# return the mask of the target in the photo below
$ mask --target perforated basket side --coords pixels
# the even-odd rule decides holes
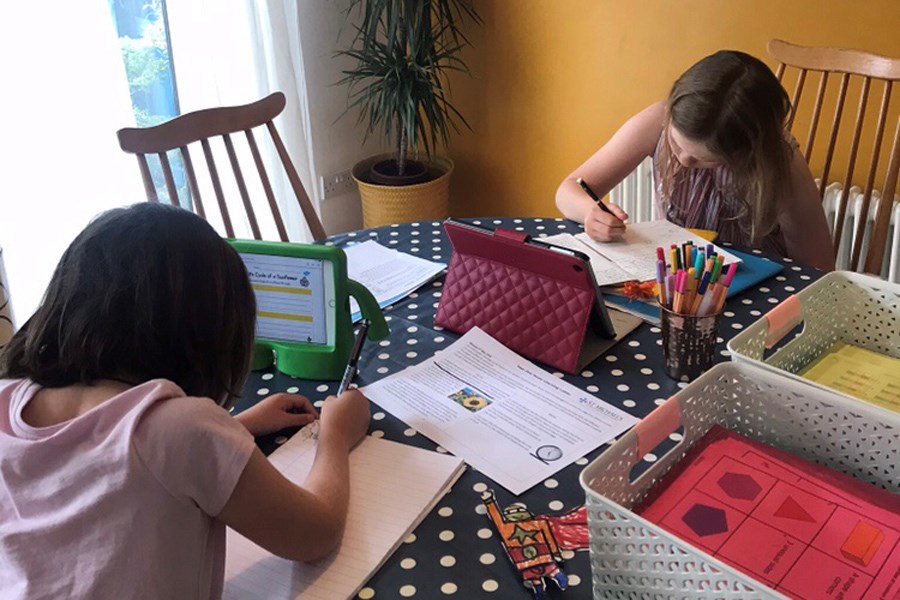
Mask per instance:
[[[586,493],[591,544],[590,548],[595,598],[681,596],[686,592],[693,598],[783,598],[775,592],[635,514],[630,510],[658,482],[715,423],[897,493],[900,489],[900,417],[813,387],[745,363],[719,364],[669,400],[678,403],[683,434],[682,440],[656,460],[641,476],[631,482],[630,471],[642,457],[638,456],[638,425],[583,470],[580,481]]]
[[[638,517],[601,496],[589,494],[586,501],[590,526],[590,553],[592,569],[592,586],[594,598],[643,598],[670,597],[737,600],[752,599],[781,599],[785,597],[743,575],[710,556]]]
[[[800,334],[764,361],[769,322],[765,316],[732,338],[727,345],[734,361],[745,361],[794,374],[798,372],[837,342],[849,343],[900,359],[900,285],[889,283],[877,278],[852,272],[837,271],[827,274],[795,295],[800,299],[801,315],[804,325]]]
[[[787,379],[775,372],[744,366],[740,368],[720,370],[717,383],[726,415],[721,424],[742,434],[893,492],[900,492],[900,415],[830,392]],[[689,405],[698,401],[697,392],[687,388],[678,397]]]

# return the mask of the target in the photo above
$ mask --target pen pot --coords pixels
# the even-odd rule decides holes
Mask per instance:
[[[712,366],[717,339],[719,320],[722,312],[703,316],[678,314],[660,305],[661,317],[661,333],[666,375],[677,380],[693,380]]]

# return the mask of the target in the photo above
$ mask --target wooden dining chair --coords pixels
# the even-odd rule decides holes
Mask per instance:
[[[145,128],[124,128],[117,132],[120,147],[126,152],[136,154],[148,201],[158,202],[159,198],[151,173],[148,155],[155,154],[158,158],[169,199],[172,203],[191,207],[200,217],[207,218],[206,207],[200,193],[195,165],[188,148],[191,143],[200,143],[222,221],[228,237],[235,237],[232,221],[226,201],[222,182],[210,140],[218,137],[222,138],[249,226],[255,239],[263,238],[232,135],[244,134],[281,241],[288,241],[288,236],[253,129],[267,129],[314,240],[323,240],[327,235],[273,122],[286,106],[284,93],[276,92],[264,98],[248,105],[205,109],[179,116],[161,124]],[[187,182],[187,198],[180,199],[168,151],[179,150]]]
[[[786,73],[794,80],[790,129],[801,144],[804,156],[816,175],[821,177],[819,186],[820,198],[824,198],[830,177],[842,177],[842,188],[835,216],[834,245],[836,252],[840,245],[851,187],[858,182],[862,191],[860,210],[852,240],[849,269],[881,274],[900,166],[900,115],[897,104],[891,105],[894,84],[900,79],[900,59],[885,57],[858,50],[823,47],[803,47],[773,38],[766,49],[780,63],[775,74],[785,87]],[[851,97],[859,97],[855,116],[845,119],[844,108],[851,88]],[[819,80],[814,97],[802,96],[809,75]],[[874,200],[874,216],[868,244],[864,246],[868,218]],[[808,110],[810,118],[802,123],[796,118],[798,111],[805,115]],[[833,111],[831,119],[821,119],[823,110]],[[881,183],[881,194],[875,193],[877,182]],[[824,141],[824,145],[814,146],[816,141]],[[829,85],[836,78],[837,85]]]

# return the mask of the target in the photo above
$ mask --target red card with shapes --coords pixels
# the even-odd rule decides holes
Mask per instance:
[[[661,521],[664,526],[684,539],[709,551],[716,551],[734,532],[747,516],[710,496],[697,492],[689,492]]]
[[[898,532],[887,525],[869,516],[839,508],[828,524],[813,541],[812,545],[837,559],[852,565],[871,575],[877,574],[891,551],[897,551]]]
[[[767,495],[772,487],[777,481],[774,477],[754,468],[748,466],[726,456],[721,458],[703,479],[699,482],[698,489],[741,511],[749,514]]]
[[[872,582],[873,578],[854,567],[814,548],[808,548],[783,580],[777,590],[793,597],[812,600],[829,599],[853,600],[870,596],[865,595]]]
[[[635,512],[779,592],[799,599],[835,598],[900,599],[900,497],[886,491],[727,430],[715,425],[665,478],[653,488]]]
[[[819,532],[834,512],[836,505],[817,496],[804,491],[792,485],[780,481],[774,485],[772,490],[753,513],[756,518],[768,523],[808,544]]]
[[[868,597],[872,598],[887,599],[891,599],[895,600],[900,598],[900,552],[895,549],[881,569],[868,591]]]
[[[789,535],[753,518],[749,518],[722,546],[719,551],[719,556],[738,569],[752,573],[756,577],[774,587],[784,576],[805,550],[806,545]],[[751,547],[753,551],[747,552]]]

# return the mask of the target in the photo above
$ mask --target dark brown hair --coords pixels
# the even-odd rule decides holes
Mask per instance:
[[[785,137],[785,126],[791,107],[788,95],[770,69],[758,59],[742,52],[723,50],[704,58],[691,67],[674,82],[668,99],[666,137],[669,123],[690,140],[701,142],[713,153],[721,158],[731,174],[731,192],[743,206],[743,215],[749,216],[750,240],[758,241],[773,231],[777,224],[776,197],[789,193],[792,150]],[[662,145],[662,159],[663,187],[668,198],[681,167],[667,144]]]
[[[143,203],[102,213],[83,230],[66,250],[53,275],[40,307],[15,335],[0,358],[0,377],[29,378],[46,387],[61,387],[80,383],[89,384],[101,379],[114,379],[136,384],[155,378],[167,378],[180,386],[188,395],[210,397],[222,404],[230,403],[243,387],[249,369],[255,325],[255,299],[244,264],[237,253],[203,219],[184,209],[155,203]]]

